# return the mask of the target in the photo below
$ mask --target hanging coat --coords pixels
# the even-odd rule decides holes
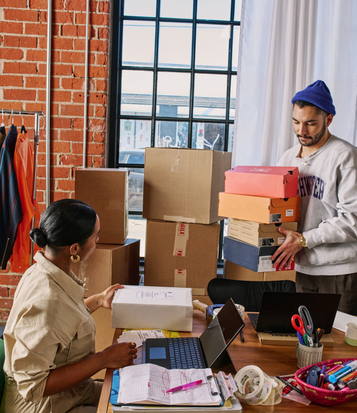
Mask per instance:
[[[0,191],[2,199],[1,198],[0,213],[0,269],[6,269],[7,263],[11,255],[17,232],[18,226],[22,219],[22,209],[19,194],[16,175],[13,160],[14,152],[17,139],[17,130],[13,124],[8,132],[7,136],[1,148],[0,157]]]

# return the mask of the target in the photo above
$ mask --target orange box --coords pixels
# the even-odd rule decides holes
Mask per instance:
[[[281,198],[275,198],[252,196],[224,193],[219,193],[218,214],[221,216],[249,221],[253,221],[261,223],[268,223],[291,222],[298,221],[300,208],[301,197],[299,196],[285,199]]]
[[[293,167],[277,166],[273,167],[245,166],[238,166],[230,170],[225,172],[225,192],[235,194],[259,196],[265,196],[273,198],[287,198],[297,196],[298,182],[298,167]]]

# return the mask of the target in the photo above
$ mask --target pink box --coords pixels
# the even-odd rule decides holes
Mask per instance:
[[[262,196],[281,198],[297,197],[298,179],[298,167],[272,166],[238,166],[230,170],[225,172],[225,192],[234,194]]]

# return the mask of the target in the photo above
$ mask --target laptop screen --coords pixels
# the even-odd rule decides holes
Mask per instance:
[[[200,336],[200,340],[208,367],[211,367],[218,358],[239,332],[244,327],[244,323],[235,305],[231,299],[229,299],[206,329]]]

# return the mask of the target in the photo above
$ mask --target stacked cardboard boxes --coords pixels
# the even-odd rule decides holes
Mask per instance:
[[[299,217],[300,199],[297,195],[298,173],[298,168],[272,167],[239,166],[225,173],[225,192],[219,194],[219,215],[229,217],[229,224],[228,235],[224,240],[225,278],[260,281],[267,280],[295,280],[294,262],[289,268],[279,271],[274,268],[271,258],[274,253],[284,241],[285,237],[279,231],[279,227],[295,231],[297,230],[297,221]]]
[[[128,231],[128,171],[124,170],[100,168],[77,169],[75,177],[75,198],[89,204],[98,214],[100,221],[100,227],[99,242],[96,249],[86,263],[79,263],[74,266],[74,272],[85,280],[85,297],[101,292],[114,283],[139,285],[139,268],[140,240],[132,239],[127,239]]]
[[[232,154],[209,150],[166,148],[146,148],[145,158],[143,217],[147,219],[145,268],[144,284],[150,286],[168,286],[192,288],[193,298],[208,302],[207,287],[209,280],[217,276],[217,261],[219,241],[220,226],[218,222],[221,218],[218,214],[218,195],[224,188],[224,172],[230,169]]]

